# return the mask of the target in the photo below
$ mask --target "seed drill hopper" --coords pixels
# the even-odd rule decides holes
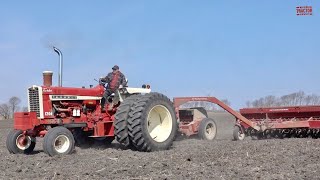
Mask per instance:
[[[305,137],[309,137],[316,138],[320,137],[320,106],[292,106],[288,107],[280,107],[258,108],[246,108],[240,109],[241,115],[251,122],[251,125],[240,119],[237,120],[237,127],[234,131],[234,137],[236,140],[240,140],[244,138],[244,136],[250,136],[254,138],[260,139],[267,138],[281,138],[298,137],[296,138]],[[253,123],[256,126],[252,126]]]

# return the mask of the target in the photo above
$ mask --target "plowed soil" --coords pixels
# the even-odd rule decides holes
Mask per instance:
[[[211,113],[210,116],[216,120],[218,127],[218,135],[216,140],[210,142],[199,140],[195,138],[187,138],[179,137],[174,143],[172,148],[166,151],[146,153],[120,149],[116,141],[111,146],[97,145],[86,149],[76,148],[76,153],[61,157],[50,157],[42,151],[42,146],[41,139],[38,139],[37,145],[34,153],[30,155],[17,155],[9,154],[6,148],[5,143],[6,137],[12,126],[12,121],[0,121],[0,155],[0,179],[228,179],[320,179],[320,140],[314,139],[292,139],[252,140],[249,138],[243,141],[232,141],[232,131],[234,120],[232,117],[224,113]]]

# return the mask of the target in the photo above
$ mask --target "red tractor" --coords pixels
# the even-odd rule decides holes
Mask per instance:
[[[124,87],[119,89],[106,100],[113,103],[113,107],[109,108],[111,103],[107,103],[105,110],[101,109],[100,102],[105,91],[104,84],[100,83],[95,87],[89,88],[85,88],[55,87],[51,86],[52,82],[52,72],[44,72],[44,86],[33,86],[28,89],[28,112],[18,112],[14,114],[14,129],[8,134],[6,145],[10,153],[30,153],[34,150],[36,143],[36,137],[44,137],[43,146],[44,152],[51,156],[58,155],[69,154],[73,152],[75,144],[80,144],[88,142],[93,138],[103,139],[106,143],[110,143],[115,139],[121,144],[126,147],[133,148],[139,151],[150,151],[163,150],[167,149],[171,146],[176,134],[177,128],[177,123],[175,110],[172,103],[169,98],[159,93],[151,92],[147,85],[140,88],[134,88]]]

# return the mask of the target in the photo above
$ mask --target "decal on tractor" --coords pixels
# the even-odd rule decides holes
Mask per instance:
[[[54,114],[51,112],[45,112],[45,116],[52,116]]]
[[[77,96],[64,96],[58,95],[54,95],[53,94],[52,99],[77,99]]]
[[[51,93],[52,91],[52,89],[46,88],[45,89],[44,87],[43,92]]]

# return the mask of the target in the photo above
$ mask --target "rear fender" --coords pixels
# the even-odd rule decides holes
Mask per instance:
[[[113,100],[113,103],[117,104],[120,100],[121,103],[124,99],[133,94],[146,94],[151,92],[151,89],[141,88],[132,88],[127,87],[123,88],[120,88],[116,91],[115,96]]]

